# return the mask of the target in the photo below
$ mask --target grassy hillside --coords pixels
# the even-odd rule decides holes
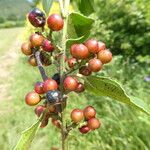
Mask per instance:
[[[2,18],[7,20],[11,20],[15,19],[13,20],[19,19],[17,20],[22,20],[24,19],[26,14],[30,9],[30,7],[29,2],[28,2],[25,0],[0,0],[0,15],[1,13],[0,18]]]

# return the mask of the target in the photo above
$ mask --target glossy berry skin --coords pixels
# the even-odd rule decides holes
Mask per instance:
[[[64,24],[64,22],[61,16],[57,14],[53,14],[49,16],[47,20],[48,27],[53,31],[58,31],[62,29]]]
[[[42,105],[38,106],[37,106],[34,111],[35,111],[35,113],[39,118],[40,116],[44,111],[46,109],[45,106],[40,106]]]
[[[88,66],[92,72],[97,72],[101,70],[102,69],[102,65],[103,65],[101,61],[99,59],[93,58],[95,59],[91,59],[88,64]]]
[[[83,111],[80,109],[75,109],[71,112],[71,116],[70,116],[73,122],[78,123],[84,119]]]
[[[61,126],[59,122],[59,121],[54,118],[53,117],[51,121],[52,123],[52,124],[58,128],[61,128]]]
[[[76,58],[71,58],[67,60],[68,64],[69,67],[71,68],[75,67],[74,66],[77,62]]]
[[[51,52],[54,51],[54,47],[51,42],[52,41],[46,40],[44,40],[42,44],[42,46],[43,50],[47,52]]]
[[[92,71],[91,70],[88,66],[83,66],[79,69],[79,73],[85,76],[87,76],[91,75]]]
[[[58,85],[59,83],[60,85],[60,77],[59,73],[57,73],[53,75],[52,79],[56,81]]]
[[[61,100],[61,95],[60,91],[56,90],[51,90],[46,93],[47,101],[49,103],[54,103],[58,101],[60,98]]]
[[[99,50],[98,43],[97,41],[93,39],[90,39],[83,44],[88,48],[89,52],[94,54],[98,53]]]
[[[30,106],[33,106],[38,104],[41,100],[41,99],[38,93],[34,92],[30,92],[26,95],[25,100],[26,104]]]
[[[65,78],[63,84],[65,89],[69,91],[75,91],[76,90],[78,86],[78,82],[76,78],[69,76]]]
[[[25,42],[27,43],[23,43],[21,47],[21,50],[23,54],[27,55],[31,55],[32,53],[31,47],[31,43],[29,43]]]
[[[95,111],[94,107],[90,106],[87,106],[83,111],[84,116],[85,120],[88,120],[95,117],[96,113],[96,109]]]
[[[99,52],[106,49],[106,47],[105,43],[104,43],[100,41],[98,43],[98,52]]]
[[[29,14],[28,13],[28,18],[31,24],[35,27],[43,27],[45,25],[46,21],[45,15],[42,11],[37,8],[33,8]]]
[[[84,59],[88,58],[90,53],[89,53],[88,49],[85,45],[81,44],[74,44],[76,45],[72,45],[70,51],[71,54],[74,58],[79,59]]]
[[[80,133],[85,134],[89,132],[90,130],[90,128],[86,125],[83,126],[79,128]]]
[[[92,119],[88,120],[87,125],[88,123],[88,127],[92,130],[98,129],[99,128],[101,124],[99,120],[96,118],[90,118]]]
[[[48,79],[44,81],[43,88],[44,92],[47,92],[51,90],[57,90],[58,89],[58,85],[56,81],[52,79]]]
[[[38,82],[34,85],[34,89],[36,93],[40,94],[44,94],[45,93],[43,89],[43,82]]]
[[[29,64],[33,66],[33,67],[37,66],[37,62],[35,57],[33,55],[31,56],[30,56],[28,60]]]
[[[109,63],[112,59],[112,53],[108,50],[103,50],[99,52],[97,56],[98,59],[104,64]]]
[[[36,34],[32,34],[30,37],[30,41],[31,43],[34,47],[38,47],[42,45],[44,38],[43,36],[35,33]]]
[[[80,93],[84,91],[85,90],[84,85],[83,83],[78,83],[78,85],[75,91],[75,92]]]

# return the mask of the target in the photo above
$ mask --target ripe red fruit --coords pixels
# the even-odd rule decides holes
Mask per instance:
[[[98,52],[99,52],[106,49],[106,47],[105,43],[104,43],[100,41],[98,43]]]
[[[108,63],[112,60],[112,53],[108,50],[103,50],[99,52],[97,56],[98,58],[103,64]]]
[[[84,43],[84,44],[88,49],[90,53],[95,53],[93,54],[98,53],[99,50],[98,43],[97,41],[93,39],[89,39],[89,40]]]
[[[88,120],[95,117],[96,113],[96,109],[95,111],[94,107],[90,106],[87,106],[83,111],[84,116],[86,120]]]
[[[35,33],[36,34],[32,34],[30,37],[30,41],[33,46],[37,47],[42,45],[44,38],[43,36]]]
[[[31,43],[26,43],[28,42],[24,43],[23,43],[21,47],[22,53],[26,55],[31,55],[32,53],[31,47]]]
[[[47,92],[51,90],[57,90],[58,89],[58,85],[56,81],[52,79],[48,79],[44,81],[43,88],[44,92]]]
[[[78,86],[78,82],[76,78],[69,76],[67,77],[66,77],[63,83],[65,89],[69,91],[75,91],[76,90]]]
[[[88,58],[90,53],[89,53],[88,49],[85,45],[81,44],[75,44],[71,46],[70,52],[73,57],[77,59],[84,59]]]
[[[67,60],[68,62],[68,66],[71,68],[73,68],[77,61],[76,58],[71,58]]]
[[[52,52],[54,50],[54,46],[52,45],[51,41],[47,40],[44,40],[42,46],[43,50],[47,52]]]
[[[35,113],[39,118],[40,116],[44,111],[46,109],[45,106],[40,106],[42,105],[38,106],[37,106],[34,111],[35,111]]]
[[[85,125],[81,127],[80,126],[79,131],[83,134],[85,134],[89,132],[90,130],[90,128],[86,125]]]
[[[54,118],[53,117],[51,121],[52,123],[52,124],[58,128],[61,128],[60,122],[56,119]]]
[[[71,116],[70,116],[73,122],[78,123],[82,120],[83,120],[84,117],[83,112],[81,109],[75,109],[71,112]]]
[[[53,31],[58,31],[62,29],[64,24],[64,22],[61,16],[57,14],[53,14],[49,16],[47,20],[48,27]]]
[[[28,16],[28,18],[31,24],[35,27],[43,27],[44,26],[46,21],[45,14],[37,8],[33,8],[35,9],[32,9]]]
[[[87,66],[83,66],[79,69],[79,73],[85,76],[89,76],[92,72],[90,68]]]
[[[33,66],[37,66],[37,62],[35,57],[34,56],[33,54],[32,56],[30,56],[28,60],[29,64]]]
[[[25,100],[26,104],[32,106],[37,105],[40,101],[41,99],[38,93],[34,92],[30,92],[26,95]]]
[[[102,63],[99,59],[93,58],[95,59],[91,59],[88,64],[88,68],[89,67],[91,71],[96,72],[100,71],[102,68]]]
[[[83,83],[78,83],[78,85],[75,91],[75,92],[80,93],[84,91],[85,90],[84,85]]]
[[[96,118],[90,118],[92,119],[88,120],[88,127],[92,130],[98,129],[99,128],[101,124],[99,120]]]
[[[34,87],[35,92],[39,94],[44,94],[45,93],[43,89],[43,82],[37,82]]]

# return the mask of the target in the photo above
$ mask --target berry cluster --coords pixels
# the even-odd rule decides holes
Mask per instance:
[[[94,130],[99,128],[101,124],[99,120],[96,117],[95,119],[96,114],[96,110],[91,106],[87,106],[87,107],[83,109],[85,110],[78,109],[74,109],[71,113],[71,118],[74,123],[81,123],[79,122],[84,121],[84,125],[82,125],[79,129],[79,130],[82,134],[86,134],[87,133],[91,130]]]
[[[61,128],[61,116],[60,114],[66,106],[66,101],[68,93],[73,91],[77,93],[81,93],[85,90],[84,83],[82,75],[86,76],[91,75],[92,72],[97,72],[101,70],[103,65],[110,62],[112,59],[112,54],[106,47],[105,43],[98,41],[94,39],[90,39],[82,44],[81,43],[73,44],[70,48],[70,53],[65,56],[62,54],[62,50],[61,46],[58,46],[53,39],[52,35],[54,31],[58,31],[54,33],[56,33],[62,29],[63,29],[64,23],[63,18],[57,14],[53,14],[46,18],[44,13],[35,7],[28,15],[28,19],[33,26],[40,30],[31,35],[28,42],[23,43],[21,47],[22,52],[29,57],[29,63],[33,66],[38,66],[40,72],[44,82],[39,82],[35,83],[34,90],[30,92],[26,95],[25,100],[26,104],[30,106],[35,106],[43,100],[43,104],[36,107],[35,110],[36,115],[39,117],[43,114],[43,119],[41,123],[41,127],[44,127],[48,124],[49,118],[52,118],[52,122],[56,127]],[[99,119],[95,118],[96,112],[92,106],[88,106],[83,110],[78,109],[74,109],[71,114],[71,118],[74,123],[77,124],[83,119],[87,124],[79,128],[80,133],[86,133],[91,130],[94,130],[100,127]],[[45,72],[43,65],[46,66],[52,65],[51,64],[57,65],[57,72],[52,77],[48,77]],[[65,66],[63,75],[61,75],[60,59],[62,59],[62,55],[64,60]],[[46,21],[50,32],[48,33],[45,31]]]

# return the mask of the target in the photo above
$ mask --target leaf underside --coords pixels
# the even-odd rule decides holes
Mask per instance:
[[[21,137],[16,146],[14,149],[15,150],[28,150],[37,132],[39,128],[40,121],[38,120],[37,122],[30,127],[24,131],[22,133]]]

